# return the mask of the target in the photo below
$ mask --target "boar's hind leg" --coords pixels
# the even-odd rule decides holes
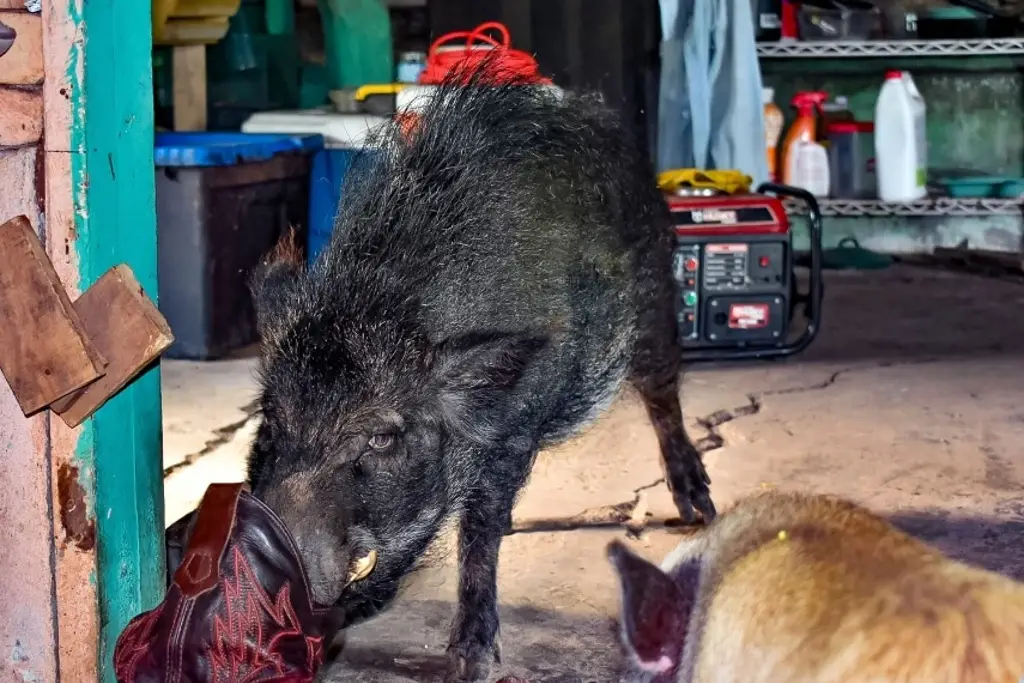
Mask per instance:
[[[503,536],[507,533],[516,495],[525,481],[532,455],[509,454],[503,458],[491,460],[492,468],[487,480],[476,489],[466,502],[460,526],[459,551],[459,585],[458,610],[453,624],[448,651],[448,670],[445,683],[458,683],[483,680],[488,676],[491,661],[500,662],[499,620],[497,608],[497,570],[499,551]],[[509,471],[505,471],[499,464],[505,464]]]
[[[641,395],[659,440],[666,479],[675,504],[683,521],[688,524],[696,522],[694,510],[700,513],[705,523],[710,523],[717,514],[709,492],[710,479],[706,472],[699,452],[686,433],[679,396],[680,371],[679,349],[675,342],[675,314],[651,317],[664,318],[666,325],[652,325],[644,330],[646,338],[642,339],[632,365],[632,382]],[[655,334],[660,328],[666,334]]]

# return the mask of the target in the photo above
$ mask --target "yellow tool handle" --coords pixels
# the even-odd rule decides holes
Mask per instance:
[[[683,186],[698,188],[711,188],[720,190],[731,194],[749,192],[752,181],[751,177],[737,170],[672,169],[660,173],[657,178],[657,185],[662,191],[672,192]]]

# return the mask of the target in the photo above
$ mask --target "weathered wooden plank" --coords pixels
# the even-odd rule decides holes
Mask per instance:
[[[4,10],[0,9],[0,21],[14,29],[17,35],[11,49],[4,55],[0,64],[0,84],[17,85],[37,85],[42,83],[44,72],[43,67],[42,20],[39,14],[34,14],[24,11]]]
[[[53,409],[71,427],[78,426],[159,357],[173,343],[173,336],[167,322],[144,292],[128,266],[123,264],[112,268],[73,303],[81,318],[92,342],[108,361],[104,376],[83,389],[53,405]]]
[[[101,621],[98,509],[96,492],[98,475],[94,454],[97,436],[91,428],[69,428],[59,419],[49,420],[51,498],[55,552],[53,574],[57,639],[55,643],[60,681],[96,681],[99,677]],[[84,121],[91,116],[84,97],[85,43],[84,0],[47,0],[43,2],[45,79],[43,85],[45,108],[45,200],[47,251],[70,296],[77,297],[83,289],[78,240],[89,241],[84,222],[90,210],[85,192],[89,181],[86,166]],[[106,13],[114,9],[103,0]],[[101,241],[96,248],[111,247]]]
[[[205,45],[172,46],[173,110],[173,126],[176,131],[196,131],[205,130],[207,126],[206,49]]]
[[[27,89],[20,89],[7,86],[0,86],[0,147],[14,147],[35,143],[41,139],[43,128],[43,99],[41,89],[37,88]]]
[[[0,669],[19,681],[98,681],[100,618],[96,478],[93,451],[96,435],[83,429],[71,429],[45,412],[26,420],[9,392],[4,394],[6,383],[0,379],[0,432],[13,440],[0,439],[14,451],[0,454],[6,466],[0,468],[0,548],[17,548],[17,553],[0,553],[0,594],[7,596],[0,626],[0,651],[10,654],[11,666]],[[79,261],[75,244],[81,232],[75,217],[90,211],[84,199],[88,181],[84,163],[85,139],[82,123],[88,114],[81,94],[86,28],[82,18],[84,0],[43,0],[42,7],[45,77],[42,84],[45,134],[45,153],[36,145],[16,150],[18,155],[31,148],[32,158],[17,176],[0,173],[0,207],[21,203],[21,210],[0,213],[0,220],[23,212],[41,226],[40,211],[45,211],[44,243],[54,268],[72,298],[79,293]],[[98,12],[115,13],[109,2],[98,0]],[[25,582],[25,577],[49,577],[46,581]],[[0,0],[20,8],[23,0]],[[14,177],[25,180],[19,185],[8,184]],[[128,3],[129,10],[137,4],[148,9],[149,3]],[[73,147],[71,141],[73,129],[79,130]],[[98,250],[111,247],[100,241]],[[28,428],[30,443],[22,435]],[[113,68],[108,62],[106,79]],[[3,511],[5,501],[12,509]]]
[[[99,378],[106,363],[89,341],[82,324],[27,218],[19,216],[0,226],[0,321],[0,366],[24,413],[30,415]]]
[[[70,78],[70,129],[65,133],[72,151],[70,181],[74,226],[68,235],[69,249],[77,260],[80,288],[84,290],[117,263],[127,263],[144,289],[155,299],[157,254],[153,152],[153,120],[151,3],[108,0],[46,0],[43,7],[54,10],[54,20],[74,25],[70,37],[88,36],[88,40],[71,50],[64,71]],[[158,604],[165,594],[164,525],[160,376],[158,364],[141,375],[74,431],[54,419],[52,432],[71,432],[79,435],[70,456],[83,467],[79,479],[94,502],[93,512],[97,531],[95,583],[99,600],[99,632],[89,639],[75,634],[78,614],[72,612],[67,631],[61,626],[61,679],[65,681],[98,681],[116,683],[111,660],[116,639],[131,617]],[[70,573],[62,603],[73,595]],[[97,672],[80,674],[71,668],[99,667]],[[81,67],[82,78],[70,77]],[[74,639],[65,652],[65,638]],[[49,70],[43,87],[51,82]]]

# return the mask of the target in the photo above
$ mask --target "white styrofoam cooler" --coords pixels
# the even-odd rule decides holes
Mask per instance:
[[[267,111],[255,113],[246,120],[241,127],[241,131],[247,133],[314,134],[321,134],[324,138],[326,147],[334,149],[360,149],[365,145],[369,132],[379,125],[388,121],[387,117],[364,114],[341,114],[329,107],[322,107],[315,109]]]
[[[355,113],[340,113],[328,106],[313,109],[258,112],[249,117],[241,127],[241,131],[247,133],[310,134],[321,134],[324,138],[326,147],[330,149],[360,149],[365,145],[369,132],[381,124],[388,121],[390,117]],[[437,87],[432,85],[413,85],[409,84],[396,93],[396,111],[401,112],[418,112],[426,106]],[[562,96],[562,90],[554,85],[542,86],[558,96]]]

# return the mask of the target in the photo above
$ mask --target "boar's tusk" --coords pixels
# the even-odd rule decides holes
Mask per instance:
[[[370,575],[375,567],[377,559],[377,554],[376,550],[371,550],[370,552],[357,560],[354,565],[348,576],[348,584],[354,583],[363,579]]]

